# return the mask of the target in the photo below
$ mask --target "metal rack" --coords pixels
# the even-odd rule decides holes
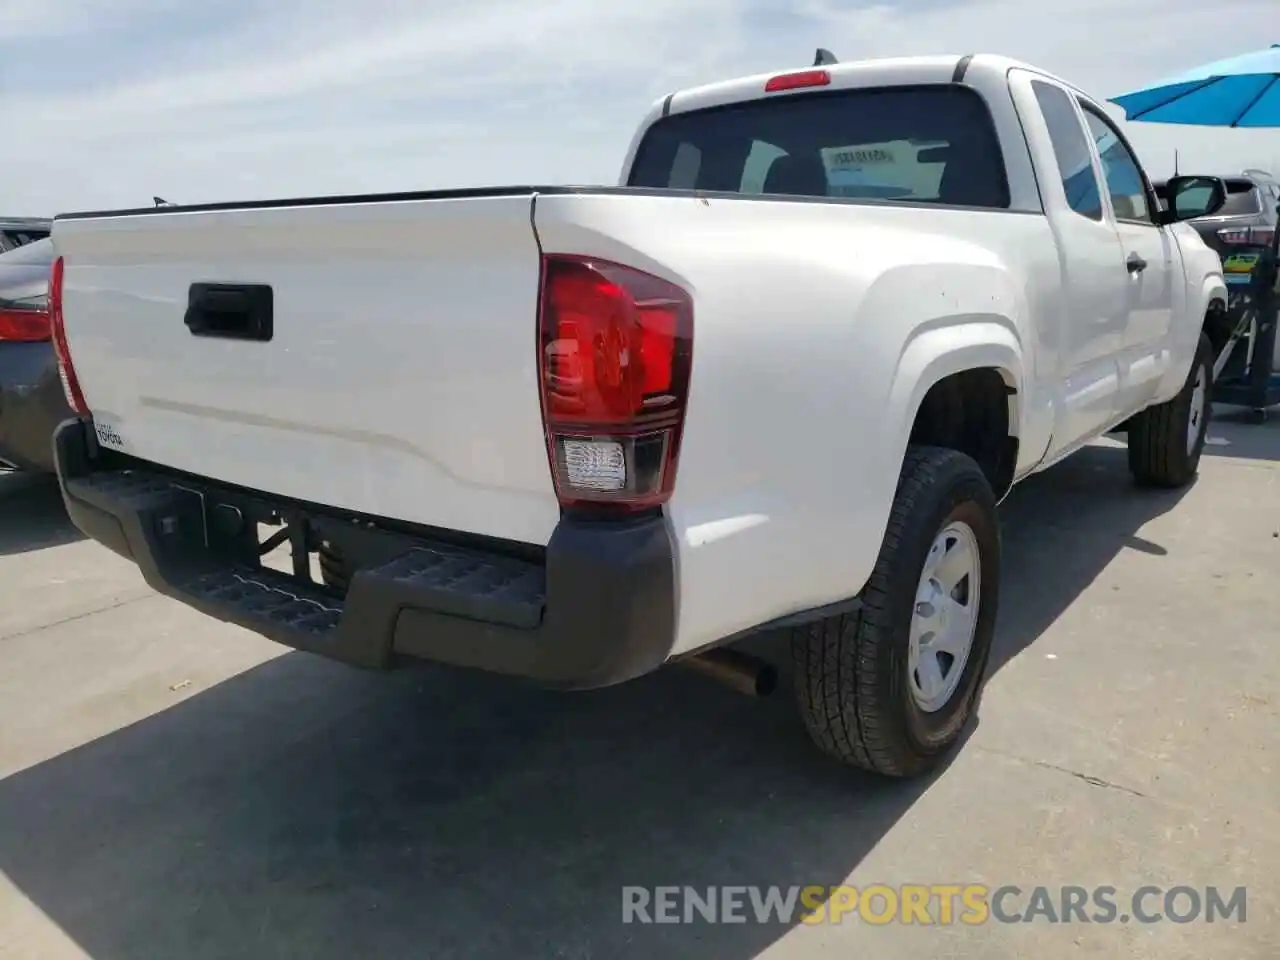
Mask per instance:
[[[1269,245],[1237,245],[1224,259],[1224,273],[1228,286],[1228,311],[1233,324],[1231,336],[1216,360],[1212,398],[1214,402],[1248,407],[1258,423],[1265,419],[1269,408],[1280,404],[1280,375],[1274,370],[1280,297],[1277,266],[1280,262],[1280,232]]]

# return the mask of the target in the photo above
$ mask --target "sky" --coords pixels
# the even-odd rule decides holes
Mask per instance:
[[[839,0],[323,0],[0,0],[0,128],[6,135],[0,170],[0,215],[30,215],[150,204],[153,196],[189,202],[529,183],[615,183],[633,128],[653,101],[676,89],[752,73],[808,66],[818,45],[844,60],[915,54],[991,52],[1016,57],[1056,73],[1102,100],[1204,63],[1280,42],[1280,4],[1275,0],[1232,0],[1229,9],[1206,0],[903,0],[897,3]],[[1250,165],[1280,173],[1280,131],[1239,131],[1131,123],[1126,129],[1153,177],[1171,173],[1176,148],[1183,172],[1235,173]]]

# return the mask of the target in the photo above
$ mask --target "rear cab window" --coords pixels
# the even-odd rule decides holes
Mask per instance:
[[[988,108],[978,92],[958,87],[939,86],[859,89],[784,95],[676,114],[656,121],[641,140],[628,180],[628,186],[759,195],[782,195],[827,198],[838,197],[1007,209],[1010,201],[1003,156]]]
[[[1249,181],[1232,180],[1228,178],[1224,181],[1227,188],[1227,196],[1223,207],[1210,216],[1193,218],[1193,220],[1214,219],[1223,217],[1263,215],[1267,212],[1264,187]],[[1183,194],[1189,198],[1187,205],[1193,207],[1197,204],[1203,204],[1207,199],[1210,190],[1208,186]],[[1167,184],[1162,181],[1154,186],[1162,210],[1167,210]]]
[[[15,308],[44,309],[46,304],[47,284],[54,253],[51,241],[44,239],[7,250],[0,250],[0,307]]]
[[[1247,216],[1260,214],[1264,212],[1264,207],[1262,203],[1258,186],[1252,183],[1228,180],[1226,201],[1224,205],[1214,216]]]
[[[0,251],[15,249],[48,237],[50,231],[41,229],[2,229],[0,233]]]

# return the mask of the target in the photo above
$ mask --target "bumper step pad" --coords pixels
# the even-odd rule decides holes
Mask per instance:
[[[501,628],[534,631],[541,624],[545,602],[545,568],[529,561],[423,541],[382,565],[356,570],[345,598],[328,588],[267,568],[234,562],[208,548],[208,509],[223,502],[213,489],[193,490],[174,480],[136,470],[121,470],[64,479],[64,491],[69,498],[92,507],[97,515],[86,518],[92,526],[115,520],[119,533],[94,536],[136,562],[150,586],[221,620],[235,623],[288,646],[367,667],[384,667],[390,664],[396,622],[402,609],[428,611],[434,616],[465,618]]]

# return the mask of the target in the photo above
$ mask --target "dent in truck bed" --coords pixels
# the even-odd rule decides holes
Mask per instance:
[[[65,420],[55,433],[54,448],[63,495],[71,520],[86,534],[136,563],[150,587],[216,618],[236,624],[289,647],[366,668],[384,668],[408,657],[524,677],[547,686],[582,690],[619,683],[658,668],[671,653],[675,629],[675,559],[670,523],[659,513],[626,523],[563,518],[540,556],[482,538],[440,539],[427,532],[378,527],[378,523],[170,472],[98,449],[89,420]],[[331,530],[354,529],[384,546],[381,561],[356,570],[344,595],[338,590],[261,566],[256,521],[270,514],[292,524],[293,537],[303,537],[311,523]]]

